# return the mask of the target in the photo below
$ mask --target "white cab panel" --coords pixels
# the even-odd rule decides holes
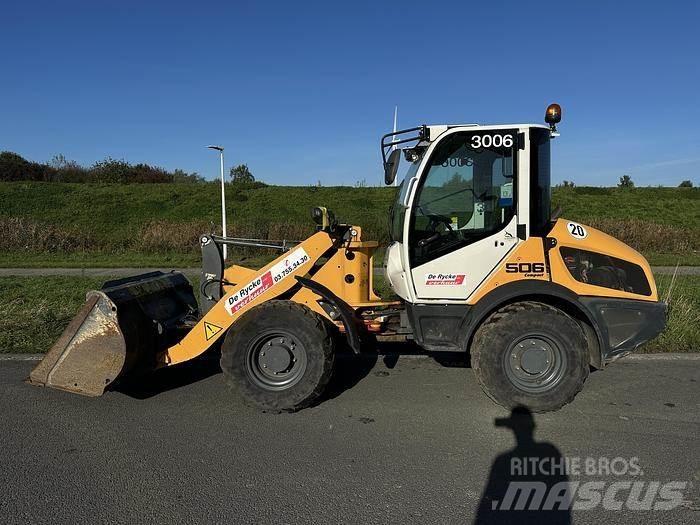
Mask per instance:
[[[408,280],[402,264],[402,244],[398,242],[393,242],[386,250],[384,265],[385,275],[393,291],[400,297],[405,300],[410,301],[410,297]]]
[[[417,300],[436,300],[440,299],[455,300],[466,300],[477,288],[488,275],[498,267],[498,263],[515,247],[518,242],[516,231],[517,220],[514,216],[509,224],[500,232],[412,269],[411,272]]]

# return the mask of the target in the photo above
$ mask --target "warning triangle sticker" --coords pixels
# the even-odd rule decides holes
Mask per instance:
[[[208,341],[222,330],[222,328],[211,323],[206,322],[204,323],[205,335],[207,341]]]

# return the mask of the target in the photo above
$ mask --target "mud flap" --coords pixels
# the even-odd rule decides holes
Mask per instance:
[[[127,376],[150,371],[157,367],[157,353],[180,341],[197,319],[197,305],[190,282],[179,272],[154,272],[130,278],[106,282],[101,290],[88,292],[85,304],[38,366],[32,371],[28,380],[32,384],[51,387],[91,396],[99,396],[114,382]]]

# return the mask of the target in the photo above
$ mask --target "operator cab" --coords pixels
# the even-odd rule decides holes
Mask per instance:
[[[466,300],[518,243],[532,236],[543,236],[551,225],[550,138],[557,135],[555,126],[561,118],[561,108],[552,104],[545,115],[548,126],[532,124],[492,125],[426,125],[385,135],[382,144],[386,184],[393,184],[398,171],[400,155],[407,166],[390,213],[390,236],[392,241],[385,261],[387,278],[398,295],[408,301]]]

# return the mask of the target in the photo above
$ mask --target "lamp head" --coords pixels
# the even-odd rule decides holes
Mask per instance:
[[[561,121],[562,115],[562,110],[559,104],[553,103],[547,107],[545,114],[545,123],[549,124],[551,132],[556,132],[556,125]]]

